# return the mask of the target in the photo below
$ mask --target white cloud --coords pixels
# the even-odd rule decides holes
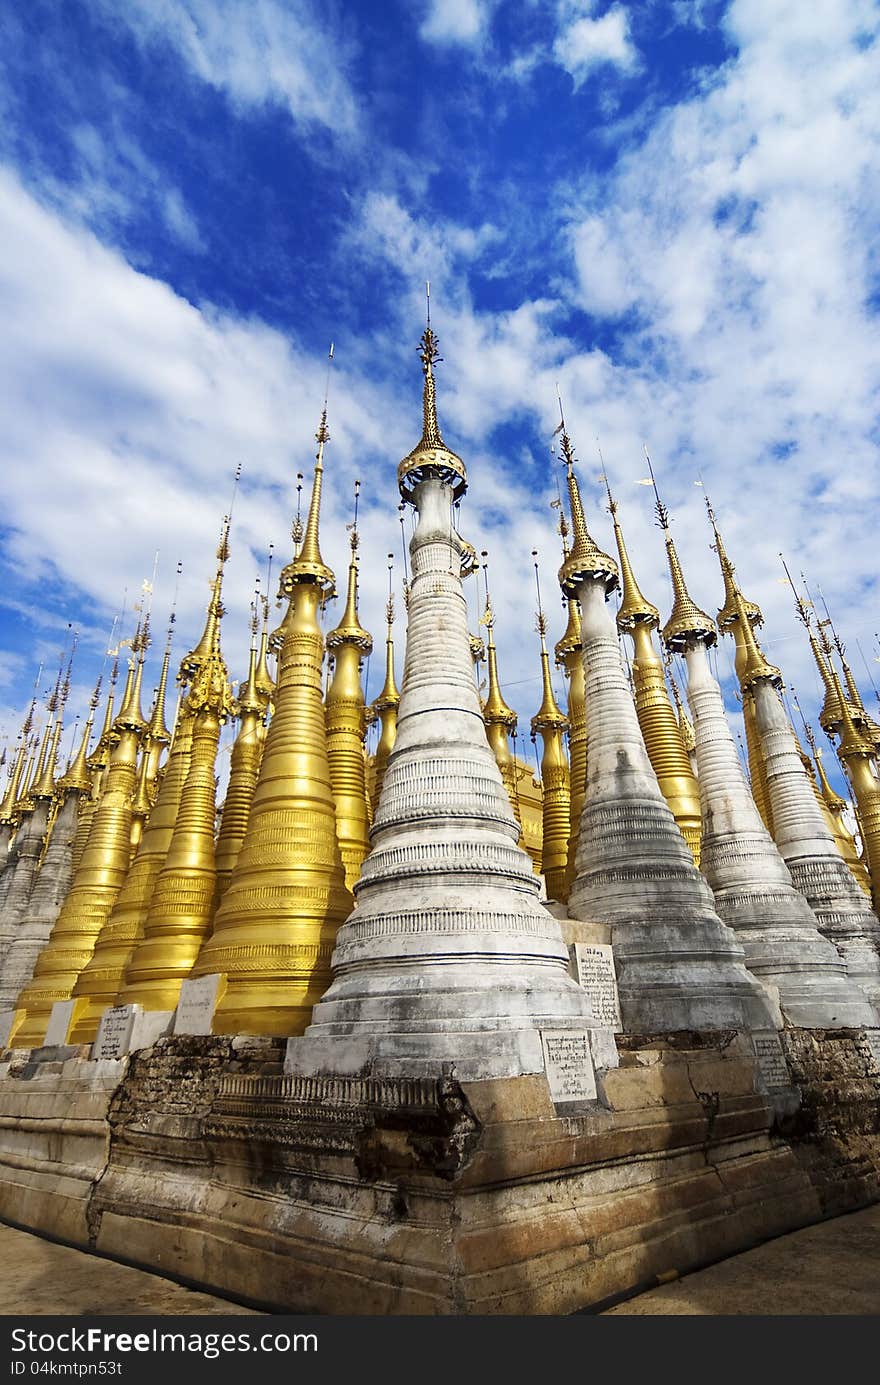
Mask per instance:
[[[852,0],[807,8],[786,0],[739,0],[728,10],[728,30],[740,51],[696,97],[659,115],[645,139],[622,157],[612,178],[593,183],[571,216],[571,246],[581,304],[599,319],[632,313],[635,326],[621,337],[601,391],[583,387],[573,361],[571,414],[579,434],[601,432],[610,468],[626,486],[638,473],[640,437],[651,440],[676,519],[675,529],[695,598],[710,608],[719,582],[693,477],[702,468],[747,592],[761,599],[767,615],[766,646],[813,706],[818,689],[807,646],[793,621],[791,595],[780,583],[779,548],[825,586],[840,621],[870,649],[877,592],[876,553],[865,513],[876,513],[880,488],[874,425],[880,381],[880,323],[869,299],[876,285],[880,108],[876,75],[880,20],[875,7]],[[665,581],[656,542],[643,518],[636,546],[655,600]],[[626,512],[645,508],[633,491]]]
[[[630,37],[627,12],[621,5],[615,5],[604,14],[594,18],[591,12],[594,7],[590,0],[564,0],[559,8],[560,27],[553,45],[553,57],[573,78],[575,90],[579,89],[600,65],[610,64],[628,72],[637,65],[638,57]]]
[[[289,530],[297,470],[310,477],[325,371],[323,342],[312,353],[256,322],[241,321],[207,306],[200,311],[158,281],[136,271],[82,228],[63,222],[26,193],[11,172],[0,172],[0,308],[8,325],[0,345],[0,407],[7,418],[0,468],[0,497],[6,529],[1,559],[16,572],[17,589],[28,599],[34,640],[74,617],[82,633],[81,666],[104,645],[111,617],[127,587],[129,610],[159,548],[160,567],[154,603],[156,629],[161,629],[171,600],[176,561],[184,558],[177,651],[199,632],[222,514],[229,505],[234,469],[242,461],[243,479],[234,514],[225,641],[232,677],[239,677],[246,662],[247,606],[269,542],[282,562],[289,556]],[[401,454],[412,445],[411,427],[397,437],[386,421],[394,413],[379,384],[366,385],[339,348],[334,373],[325,517],[327,553],[342,578],[348,561],[344,524],[350,517],[353,478],[364,477],[363,527],[366,538],[384,553],[397,539],[397,511],[384,503],[394,480],[387,445]],[[365,615],[381,630],[385,569],[364,565]],[[385,464],[381,487],[369,481],[380,457]]]
[[[429,222],[408,211],[393,194],[371,192],[365,197],[358,221],[351,227],[350,240],[371,257],[388,261],[405,275],[417,293],[422,293],[425,280],[430,280],[439,286],[449,280],[455,271],[475,259],[496,239],[498,232],[490,223],[472,227],[435,217]]]
[[[325,8],[318,13],[307,0],[265,0],[245,5],[238,0],[128,0],[122,7],[111,0],[92,0],[116,22],[127,25],[143,45],[165,42],[173,45],[194,75],[214,87],[226,91],[234,102],[243,106],[284,105],[297,122],[318,124],[347,135],[356,133],[358,108],[346,72],[350,52],[349,41],[339,27],[332,28]]]
[[[459,45],[470,46],[480,44],[485,37],[497,0],[429,0],[427,12],[420,28],[420,35],[424,40],[441,45]]]

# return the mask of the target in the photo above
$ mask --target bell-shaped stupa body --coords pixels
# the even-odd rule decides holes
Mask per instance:
[[[724,708],[721,688],[709,669],[707,649],[715,640],[714,630],[701,611],[697,621],[681,620],[669,641],[670,650],[684,654],[688,672],[688,698],[693,715],[704,826],[701,867],[713,891],[718,914],[734,929],[743,947],[748,969],[765,984],[777,987],[783,1015],[790,1025],[813,1028],[844,1028],[872,1022],[863,992],[853,985],[837,951],[820,932],[817,921],[804,897],[795,889],[786,866],[762,819],[747,784]],[[739,612],[745,620],[745,607],[740,596]]]
[[[282,636],[273,718],[269,724],[247,828],[233,873],[217,913],[212,936],[202,950],[193,974],[223,973],[228,984],[214,1017],[214,1033],[301,1034],[330,978],[330,959],[337,928],[350,910],[351,897],[346,888],[336,831],[336,812],[331,787],[322,693],[323,639],[318,621],[319,606],[333,587],[333,574],[323,561],[318,541],[324,446],[329,437],[325,408],[317,435],[318,447],[314,482],[303,542],[296,557],[281,573],[281,592],[290,602],[279,632]]]
[[[743,951],[733,932],[719,919],[709,887],[698,870],[661,791],[644,742],[620,656],[615,625],[606,605],[607,594],[618,584],[617,564],[597,547],[587,531],[568,437],[563,433],[575,544],[559,575],[567,591],[578,598],[581,607],[586,691],[590,735],[587,788],[577,860],[577,872],[569,900],[569,914],[576,920],[610,926],[625,1031],[638,1033],[778,1027],[781,1017],[764,990],[745,968]]]
[[[583,1029],[591,1023],[590,999],[567,975],[568,956],[558,925],[538,902],[539,885],[526,852],[517,845],[519,829],[485,732],[473,671],[461,574],[462,557],[473,555],[451,524],[451,503],[466,487],[464,463],[443,444],[436,421],[433,372],[437,341],[429,327],[421,340],[425,382],[423,439],[397,470],[401,493],[417,509],[418,523],[410,543],[412,574],[405,665],[395,744],[389,759],[371,835],[372,847],[356,889],[357,908],[340,930],[334,955],[332,985],[316,1009],[304,1040],[290,1047],[288,1061],[301,1071],[363,1068],[437,1072],[439,1063],[453,1062],[460,1077],[503,1076],[544,1069],[540,1029]]]

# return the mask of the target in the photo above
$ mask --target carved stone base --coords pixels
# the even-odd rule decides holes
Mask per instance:
[[[445,1074],[407,1078],[284,1075],[282,1041],[172,1036],[117,1064],[39,1059],[43,1054],[16,1054],[0,1068],[0,1216],[73,1242],[276,1309],[328,1313],[566,1313],[594,1305],[668,1270],[683,1271],[812,1221],[839,1205],[862,1205],[878,1196],[880,1078],[869,1074],[865,1035],[800,1033],[782,1036],[797,1093],[776,1114],[769,1089],[785,1075],[765,1062],[762,1076],[751,1036],[729,1032],[621,1039],[620,1067],[597,1074],[597,1099],[584,1115],[561,1115],[543,1075],[462,1083]],[[833,1130],[834,1109],[860,1128],[844,1138]],[[849,1085],[834,1096],[832,1074]]]

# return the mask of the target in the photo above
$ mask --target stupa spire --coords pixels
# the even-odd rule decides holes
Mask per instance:
[[[564,734],[569,726],[568,717],[559,709],[552,686],[549,657],[546,642],[546,618],[542,607],[537,553],[533,552],[537,598],[536,627],[539,635],[542,678],[542,700],[539,710],[531,720],[532,739],[540,733],[543,744],[541,767],[542,795],[542,867],[549,899],[564,901],[567,897],[568,842],[570,830],[570,774],[564,746]]]
[[[372,651],[372,637],[361,625],[358,612],[358,565],[359,533],[357,525],[360,482],[355,481],[354,518],[350,530],[351,555],[349,564],[346,606],[340,621],[327,637],[326,643],[334,664],[333,675],[325,701],[328,764],[336,811],[337,834],[347,889],[351,890],[357,881],[362,863],[369,849],[369,825],[367,809],[364,740],[366,728],[366,711],[361,680],[361,663]]]
[[[149,902],[142,936],[134,946],[120,993],[120,1003],[138,1003],[153,1011],[174,1010],[182,982],[188,977],[210,928],[215,899],[215,765],[221,727],[234,710],[226,665],[221,649],[222,581],[229,554],[230,519],[226,515],[217,555],[218,565],[212,586],[206,628],[210,630],[210,643],[197,646],[181,663],[182,674],[191,680],[186,700],[186,715],[190,722],[191,749],[171,838]],[[72,1033],[80,1042],[92,1037],[107,999],[109,969],[99,957],[97,948],[94,969],[85,971],[75,994],[89,997],[89,1007]],[[107,940],[117,965],[122,949],[114,921],[114,932]]]
[[[644,597],[635,579],[607,473],[603,473],[619,556],[622,579],[622,602],[617,614],[617,627],[632,639],[634,655],[632,669],[636,710],[647,751],[663,794],[679,828],[693,855],[696,864],[700,865],[701,819],[699,790],[666,685],[663,664],[654,646],[653,632],[659,627],[659,609]]]
[[[385,676],[382,688],[370,706],[369,713],[371,720],[378,718],[380,723],[380,732],[373,762],[372,808],[374,813],[377,808],[388,760],[396,740],[397,712],[400,700],[400,693],[396,685],[393,628],[395,617],[395,607],[392,587],[393,555],[388,554],[389,585],[386,606]]]
[[[718,628],[725,634],[735,629],[738,618],[737,597],[738,592],[746,611],[750,624],[761,626],[763,622],[763,616],[759,606],[743,596],[736,581],[734,566],[729,559],[710,499],[707,494],[704,498],[709,519],[715,539],[714,546],[721,570],[724,587],[724,603],[718,614],[717,620]]]
[[[337,840],[335,807],[330,780],[322,690],[323,639],[318,621],[319,608],[334,586],[334,574],[320,556],[318,524],[327,430],[326,395],[318,435],[315,478],[302,545],[296,557],[281,573],[280,594],[288,598],[288,611],[275,637],[282,639],[272,718],[267,732],[244,838],[228,885],[217,910],[213,932],[198,958],[193,975],[217,972],[227,975],[228,986],[213,1020],[216,1033],[294,1034],[303,1030],[315,1002],[329,980],[330,957],[337,927],[350,907]]]
[[[745,626],[740,623],[737,603],[739,598],[748,617],[747,626],[759,626],[764,622],[759,606],[744,597],[735,578],[735,569],[726,552],[713,508],[707,495],[706,507],[715,540],[714,547],[718,557],[724,583],[725,601],[718,614],[718,625],[722,632],[732,636],[735,642],[735,667],[740,686],[751,792],[763,822],[772,835],[773,823],[763,755],[757,729],[754,699],[742,684],[747,665],[748,653]]]
[[[259,599],[256,595],[252,606],[250,647],[247,677],[240,686],[234,705],[235,714],[239,720],[239,729],[232,748],[229,778],[216,845],[216,905],[222,899],[239,855],[246,831],[258,776],[264,741],[261,732],[268,705],[268,695],[259,687],[257,638],[260,626]]]

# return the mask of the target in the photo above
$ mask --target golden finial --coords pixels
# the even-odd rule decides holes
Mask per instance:
[[[686,587],[676,548],[669,529],[669,511],[660,498],[652,463],[646,446],[645,456],[655,497],[655,508],[658,526],[663,531],[673,591],[673,607],[669,618],[661,632],[662,639],[667,648],[675,652],[683,652],[690,640],[699,639],[709,648],[717,642],[717,634],[714,622],[692,599]]]
[[[171,736],[165,721],[165,707],[167,682],[174,626],[176,615],[172,610],[167,631],[159,682],[148,726],[148,738],[154,744],[163,746],[170,744]]]
[[[740,683],[743,691],[749,691],[758,680],[767,680],[778,689],[782,687],[782,677],[779,669],[768,662],[759,646],[756,635],[741,593],[735,587],[734,592],[734,600],[736,615],[739,620],[745,654],[745,661],[740,676]]]
[[[259,595],[257,591],[251,605],[251,636],[249,650],[249,660],[247,677],[240,686],[235,701],[236,716],[246,712],[262,714],[266,706],[266,700],[261,693],[257,683],[257,638],[260,624],[258,611]]]
[[[319,530],[324,468],[324,448],[330,437],[328,423],[328,397],[330,364],[333,359],[334,347],[332,342],[328,354],[328,372],[320,421],[315,436],[318,443],[310,502],[302,538],[292,562],[286,565],[282,571],[280,580],[279,597],[291,598],[296,585],[304,583],[317,583],[324,601],[335,596],[335,575],[324,561],[320,551]],[[280,632],[286,629],[289,613],[280,629],[273,633],[272,643],[277,645]]]
[[[825,690],[825,698],[818,717],[821,728],[827,732],[840,726],[843,720],[842,708],[837,696],[830,666],[830,646],[828,650],[829,658],[827,662],[819,641],[814,633],[807,603],[798,591],[783,555],[779,554],[786,577],[793,592],[797,617],[805,627],[813,656]],[[824,634],[820,628],[819,635],[821,640]]]
[[[177,682],[181,687],[185,687],[192,682],[205,660],[210,658],[217,642],[219,624],[224,610],[221,599],[224,568],[229,556],[230,515],[225,514],[222,521],[220,541],[217,550],[217,567],[215,575],[211,582],[211,593],[207,609],[205,626],[199,640],[193,649],[184,656],[178,669]]]
[[[393,626],[395,618],[394,599],[392,587],[393,554],[389,553],[387,562],[389,578],[388,587],[389,594],[386,603],[386,662],[385,681],[382,689],[372,704],[373,711],[378,714],[388,709],[396,708],[400,700],[400,695],[395,682],[393,637]]]
[[[546,638],[547,625],[542,604],[537,550],[532,550],[538,603],[536,614],[536,629],[540,637],[542,677],[542,702],[538,712],[531,720],[532,735],[553,728],[561,731],[568,728],[569,720],[561,711],[557,703],[553,692]]]
[[[736,593],[739,589],[734,575],[735,569],[727,555],[717,523],[715,514],[708,495],[704,495],[705,504],[715,540],[713,547],[718,558],[724,584],[725,601],[718,613],[717,623],[720,630],[726,634],[732,630],[738,617],[736,605]],[[751,624],[760,627],[763,623],[763,616],[760,608],[757,604],[746,599],[740,592],[743,605]]]
[[[427,324],[418,348],[424,378],[423,395],[423,428],[420,442],[398,465],[398,483],[402,500],[412,502],[414,488],[429,474],[450,485],[454,499],[458,499],[465,493],[467,486],[466,469],[460,457],[448,448],[442,438],[437,417],[434,372],[434,366],[441,361],[438,340],[430,325],[430,293],[427,285]]]
[[[91,782],[88,770],[88,747],[96,710],[100,696],[101,678],[99,677],[89,703],[89,711],[79,748],[60,781],[58,787],[63,790],[86,793],[90,790]]]
[[[267,594],[271,589],[271,576],[274,553],[274,545],[270,543],[268,557],[266,579],[266,592],[260,594],[258,603],[262,612],[262,624],[256,673],[256,687],[264,703],[267,708],[275,692],[275,681],[268,667],[269,635],[269,599]],[[260,580],[258,576],[257,582],[258,590]]]
[[[339,623],[326,637],[327,650],[334,650],[345,643],[358,649],[363,656],[368,656],[372,651],[373,646],[372,637],[360,624],[358,610],[358,551],[359,547],[358,512],[360,481],[356,479],[354,491],[354,521],[348,526],[351,555],[348,572],[348,581],[346,605]]]
[[[505,728],[506,734],[514,734],[517,723],[517,715],[509,706],[502,695],[497,666],[497,653],[494,636],[495,615],[490,596],[488,578],[488,553],[485,549],[481,553],[485,592],[485,610],[479,622],[487,628],[487,694],[483,707],[483,716],[487,727],[496,725]]]
[[[560,444],[565,465],[574,540],[571,551],[559,570],[559,581],[566,595],[577,597],[580,583],[589,578],[602,578],[607,596],[620,585],[617,565],[611,557],[600,550],[587,530],[577,478],[574,472],[575,454],[571,440],[566,430],[561,398],[559,398],[561,421],[559,430],[561,434]]]
[[[140,732],[146,729],[147,724],[141,709],[141,697],[145,631],[140,620],[131,642],[131,654],[123,696],[120,709],[114,721],[114,729],[117,733],[125,729],[129,729]]]
[[[611,514],[620,563],[622,590],[622,602],[617,614],[617,626],[620,631],[631,631],[639,624],[645,624],[653,629],[659,627],[660,615],[659,609],[642,594],[633,573],[617,511],[619,507],[612,494],[609,481],[600,449],[599,455],[603,468],[602,475],[608,498],[608,507]]]

